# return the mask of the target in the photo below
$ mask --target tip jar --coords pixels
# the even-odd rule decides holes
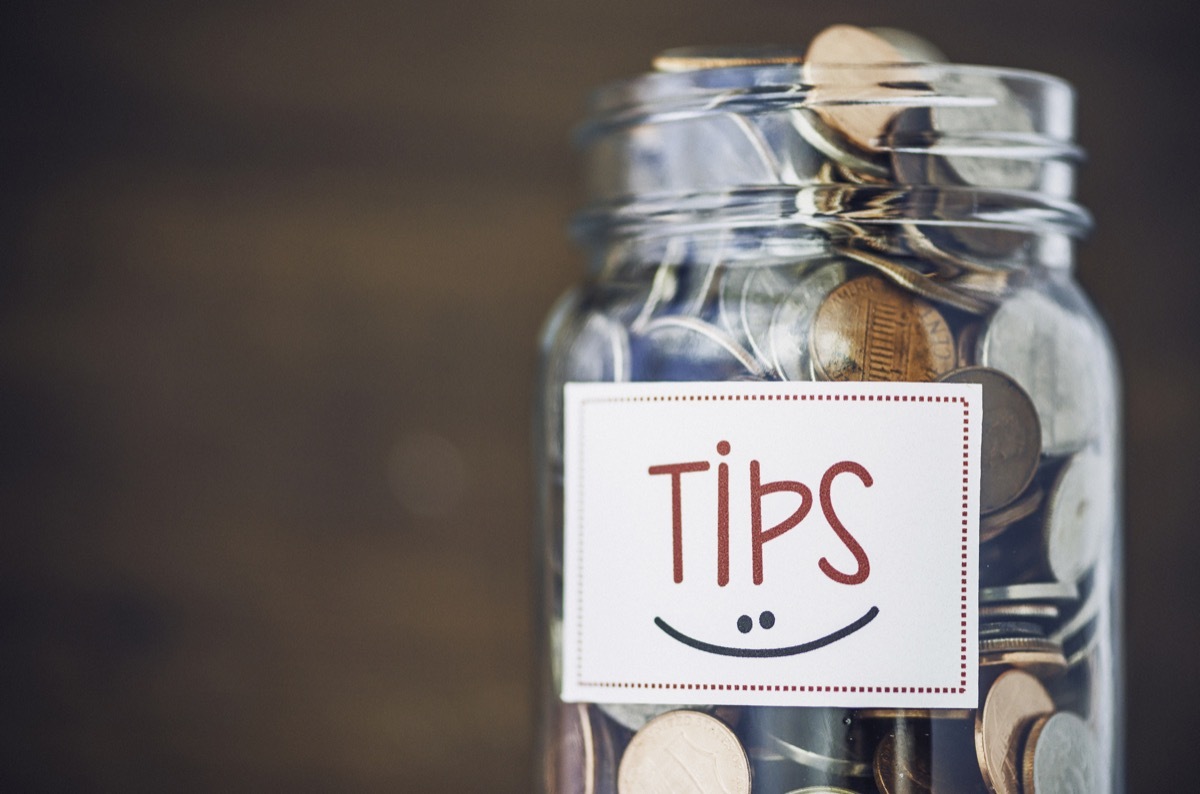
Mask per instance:
[[[543,331],[536,417],[540,692],[538,782],[543,792],[809,792],[1121,792],[1119,452],[1117,371],[1108,334],[1072,275],[1075,244],[1092,222],[1073,198],[1076,165],[1072,88],[1055,78],[1022,70],[945,64],[934,47],[903,31],[839,26],[822,31],[804,51],[777,48],[673,49],[657,57],[654,72],[598,90],[580,131],[589,200],[573,227],[590,260],[587,277],[557,303]]]

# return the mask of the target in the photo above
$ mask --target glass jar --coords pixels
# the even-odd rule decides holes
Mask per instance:
[[[537,418],[539,621],[543,665],[538,769],[548,792],[1105,792],[1121,790],[1119,458],[1117,372],[1107,332],[1072,276],[1073,242],[1089,229],[1089,215],[1074,202],[1073,92],[1059,79],[1026,71],[918,62],[825,63],[809,52],[807,64],[787,52],[668,53],[655,72],[599,91],[581,133],[591,202],[574,227],[590,255],[590,277],[555,306],[543,333]],[[948,686],[921,686],[919,672],[952,662],[964,672]],[[959,440],[963,467],[961,505],[932,506],[957,493]],[[951,589],[961,613],[938,612]]]

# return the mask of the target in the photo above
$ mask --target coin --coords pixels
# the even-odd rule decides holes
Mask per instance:
[[[693,317],[672,315],[657,318],[647,323],[633,347],[636,352],[636,374],[638,380],[658,380],[681,381],[728,380],[741,375],[760,377],[765,373],[754,357],[719,327]]]
[[[982,620],[997,620],[1014,619],[1035,620],[1053,622],[1058,620],[1061,613],[1058,607],[1052,604],[1024,603],[1003,603],[999,604],[982,604],[979,608],[979,615]]]
[[[745,344],[763,365],[775,370],[770,353],[769,336],[773,317],[777,309],[795,285],[794,275],[777,268],[730,268],[723,280],[720,296],[720,309],[722,325],[740,340],[745,340]]]
[[[770,362],[775,371],[786,380],[812,380],[810,361],[810,339],[814,317],[821,303],[830,292],[845,281],[845,264],[834,263],[822,266],[806,275],[796,286],[776,307],[768,333],[768,349]]]
[[[1045,601],[1061,603],[1071,603],[1079,600],[1079,592],[1076,582],[1056,582],[1034,583],[981,588],[979,598],[980,604],[990,604],[1010,602],[1040,602]]]
[[[889,733],[880,740],[874,758],[874,775],[876,784],[882,794],[925,794],[933,790],[930,737],[927,732],[914,730]]]
[[[1103,486],[1112,480],[1105,475],[1104,462],[1098,454],[1088,451],[1073,456],[1058,475],[1049,495],[1044,522],[1044,538],[1046,559],[1050,570],[1059,581],[1076,581],[1091,569],[1099,555],[1103,539],[1112,532],[1111,489]]]
[[[675,73],[698,70],[747,66],[791,65],[803,63],[803,53],[797,49],[770,45],[758,46],[712,46],[672,48],[662,52],[653,59],[653,68],[658,71]]]
[[[981,511],[988,514],[1014,501],[1032,481],[1040,460],[1041,432],[1036,409],[1028,396],[1014,380],[1002,372],[984,367],[970,367],[946,373],[939,382],[979,384],[983,387],[983,414],[980,451],[981,471],[979,498]]]
[[[1003,80],[979,70],[942,70],[932,84],[940,101],[931,105],[932,122],[939,135],[938,150],[944,153],[944,161],[962,182],[971,186],[1011,189],[1036,189],[1041,165],[1012,143],[1036,132],[1031,115]],[[1001,140],[996,131],[1001,131],[1007,140]]]
[[[914,77],[911,69],[885,65],[905,62],[905,57],[885,39],[864,29],[848,25],[834,25],[823,30],[813,38],[805,56],[804,72],[806,82],[813,86],[809,95],[810,101],[824,122],[839,132],[857,148],[867,151],[876,150],[880,138],[899,108],[887,101],[914,95],[914,90],[893,88],[889,84],[910,82]],[[850,70],[846,66],[861,67]]]
[[[931,305],[900,290],[878,276],[868,275],[850,280],[831,291],[816,312],[810,344],[814,373],[827,380],[916,381],[933,380],[951,369],[955,363],[954,341],[944,317]]]
[[[1068,454],[1083,448],[1098,430],[1098,408],[1095,402],[1099,389],[1088,358],[1080,355],[1079,351],[1096,349],[1103,344],[1086,322],[1040,291],[1022,289],[1006,299],[988,320],[978,342],[977,359],[981,365],[1004,371],[1023,387],[1037,408],[1041,427],[1043,453],[1050,455]]]
[[[1084,720],[1069,712],[1061,711],[1037,719],[1031,727],[1023,755],[1022,769],[1024,786],[1023,794],[1090,794],[1102,790],[1099,764],[1095,750],[1095,738]]]
[[[618,773],[618,790],[620,794],[708,794],[713,791],[728,794],[749,794],[751,782],[749,759],[733,731],[718,719],[695,711],[680,710],[666,713],[648,722],[631,740],[621,761]]]
[[[911,266],[863,249],[856,245],[839,245],[834,248],[840,254],[868,266],[895,284],[928,300],[939,303],[973,314],[985,314],[992,310],[992,304],[974,296],[962,293],[947,284],[918,272]]]
[[[1034,514],[1041,505],[1044,498],[1044,492],[1040,487],[1028,492],[1025,496],[997,511],[981,516],[980,521],[980,542],[984,543],[998,536],[1010,526]]]
[[[1020,794],[1021,782],[1018,767],[1022,739],[1025,728],[1032,719],[1054,710],[1053,701],[1037,678],[1020,670],[1010,670],[1001,674],[992,685],[976,718],[976,751],[982,773],[989,790],[995,794]]]

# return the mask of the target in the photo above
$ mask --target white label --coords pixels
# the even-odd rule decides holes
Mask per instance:
[[[975,384],[703,382],[697,383],[567,384],[565,395],[565,505],[562,697],[565,701],[973,709],[977,703],[977,577],[979,449],[982,389]]]

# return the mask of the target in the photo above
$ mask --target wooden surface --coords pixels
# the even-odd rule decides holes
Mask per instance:
[[[582,276],[582,260],[564,229],[581,197],[569,136],[591,87],[645,69],[654,51],[687,43],[801,42],[831,21],[904,26],[927,35],[955,59],[1057,72],[1080,88],[1080,138],[1091,154],[1079,192],[1099,221],[1078,273],[1113,328],[1126,370],[1130,771],[1135,791],[1186,789],[1197,684],[1197,458],[1197,150],[1193,31],[1163,2],[1070,4],[786,2],[404,3],[352,0],[343,3],[19,4],[2,27],[6,101],[3,224],[7,263],[0,274],[0,398],[3,552],[0,556],[0,786],[4,791],[527,791],[531,773],[530,407],[536,330],[557,293]]]

